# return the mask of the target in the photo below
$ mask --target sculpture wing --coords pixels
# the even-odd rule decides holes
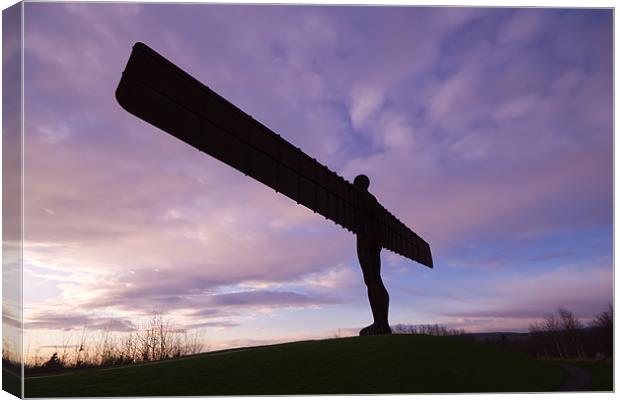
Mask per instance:
[[[424,240],[382,206],[383,226],[383,247],[405,257],[418,262],[433,269],[433,263],[430,245]]]
[[[123,108],[134,115],[246,174],[355,233],[361,207],[360,193],[353,185],[251,117],[144,44],[136,42],[116,92],[116,98]],[[432,268],[429,245],[384,209],[383,225],[387,248]]]

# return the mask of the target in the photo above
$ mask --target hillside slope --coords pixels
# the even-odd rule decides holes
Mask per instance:
[[[454,338],[413,335],[392,335],[309,341],[215,353],[207,353],[183,359],[114,368],[81,371],[52,376],[27,378],[24,389],[27,397],[177,395],[319,394],[499,392],[534,392],[555,390],[567,375],[556,365],[540,362],[522,355],[511,353],[495,347]]]

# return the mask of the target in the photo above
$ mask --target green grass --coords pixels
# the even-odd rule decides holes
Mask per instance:
[[[20,371],[12,371],[7,368],[3,367],[2,370],[2,390],[7,392],[17,397],[21,397],[21,382]]]
[[[527,392],[554,391],[563,381],[567,375],[558,365],[541,362],[525,356],[494,347],[454,338],[411,335],[394,335],[390,336],[361,337],[300,342],[201,355],[182,359],[123,367],[73,372],[52,376],[27,378],[25,384],[26,397],[99,396],[214,395],[337,394],[511,392]]]
[[[591,386],[585,390],[590,391],[613,391],[613,363],[610,361],[571,361],[565,363],[573,365],[584,370],[590,377],[592,381]]]

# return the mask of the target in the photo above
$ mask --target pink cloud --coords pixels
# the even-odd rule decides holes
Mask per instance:
[[[244,324],[239,315],[254,303],[266,309],[282,307],[332,307],[363,289],[355,273],[354,237],[272,191],[127,114],[116,103],[112,95],[132,43],[144,39],[176,63],[301,148],[349,179],[362,172],[372,177],[371,189],[387,208],[431,242],[443,269],[458,268],[447,261],[466,257],[456,244],[529,236],[546,238],[562,232],[610,225],[611,209],[611,66],[609,25],[593,18],[568,49],[562,43],[573,31],[534,10],[437,9],[276,7],[212,6],[205,13],[192,6],[151,5],[136,7],[102,4],[62,6],[32,3],[29,7],[26,43],[27,85],[26,268],[38,288],[47,285],[54,298],[31,303],[28,312],[74,310],[103,318],[106,312],[133,318],[161,305],[179,312],[188,324]],[[560,32],[548,51],[533,51],[530,45],[544,32]],[[514,319],[534,308],[518,299],[502,308]],[[540,298],[547,306],[565,298],[556,281],[542,280],[560,298]],[[387,276],[403,268],[399,260],[388,263]],[[599,299],[595,290],[589,290],[580,300]],[[456,286],[458,279],[445,274],[447,286]],[[485,302],[470,294],[458,299]],[[480,315],[490,319],[492,310],[480,310]],[[598,277],[578,276],[599,284]],[[338,299],[329,291],[338,288]],[[600,284],[601,294],[610,289]],[[355,305],[365,304],[362,296]]]

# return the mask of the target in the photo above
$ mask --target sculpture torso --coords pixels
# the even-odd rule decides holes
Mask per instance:
[[[362,241],[369,245],[376,247],[376,246],[381,247],[382,246],[380,233],[381,229],[379,217],[381,217],[379,213],[380,209],[379,204],[374,195],[367,191],[361,191],[363,194],[363,201],[362,218],[360,218],[360,224],[357,236],[358,236],[358,241]]]

